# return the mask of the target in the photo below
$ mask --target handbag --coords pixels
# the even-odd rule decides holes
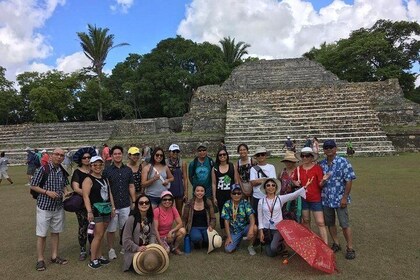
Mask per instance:
[[[270,244],[273,238],[271,232],[271,230],[266,228],[263,228],[264,240],[264,244]]]
[[[94,209],[101,215],[107,215],[111,214],[112,211],[111,204],[110,202],[97,202],[93,204]]]
[[[63,207],[65,211],[71,212],[75,212],[80,211],[83,207],[83,197],[78,194],[74,192],[70,192],[72,193],[67,194],[63,201]]]
[[[250,182],[241,182],[242,188],[242,192],[243,190],[244,195],[248,197],[252,195],[253,187],[252,187]]]

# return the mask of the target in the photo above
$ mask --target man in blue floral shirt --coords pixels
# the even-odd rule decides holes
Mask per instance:
[[[326,159],[322,160],[320,164],[324,174],[328,175],[326,181],[323,186],[322,193],[322,201],[325,223],[328,227],[334,243],[331,248],[335,252],[341,250],[337,235],[337,229],[335,223],[335,215],[337,214],[340,226],[343,230],[343,233],[347,243],[346,259],[355,259],[355,253],[352,242],[352,233],[349,224],[349,219],[347,205],[351,201],[350,194],[352,182],[356,177],[351,164],[344,158],[337,155],[337,148],[334,140],[326,140],[323,145],[324,154],[326,155]]]
[[[253,244],[257,233],[257,227],[255,223],[255,214],[249,202],[242,199],[242,193],[240,185],[234,184],[231,188],[231,199],[226,202],[223,207],[221,216],[224,220],[226,233],[225,250],[226,252],[231,253],[238,247],[242,238],[246,236],[249,242],[248,251],[251,256],[256,254]]]

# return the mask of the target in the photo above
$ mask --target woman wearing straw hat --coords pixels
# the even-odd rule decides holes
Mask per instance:
[[[122,245],[125,251],[124,256],[123,271],[129,270],[132,265],[134,255],[138,252],[144,252],[147,248],[146,246],[150,244],[156,243],[156,233],[153,224],[153,212],[149,198],[146,195],[142,194],[135,200],[135,206],[125,224],[122,236]]]
[[[159,245],[163,246],[168,253],[171,252],[176,255],[181,255],[184,253],[178,248],[181,242],[186,234],[185,228],[183,228],[183,224],[180,216],[177,210],[174,205],[174,197],[170,191],[163,191],[161,195],[161,202],[158,207],[154,208],[154,226],[157,233],[157,240]],[[172,229],[173,225],[175,221],[176,226]]]
[[[308,181],[312,181],[308,186],[306,198],[302,202],[302,220],[303,225],[310,229],[310,213],[312,212],[321,237],[326,244],[328,244],[328,239],[327,230],[325,225],[321,200],[321,193],[322,187],[325,182],[326,178],[324,178],[322,169],[319,165],[315,163],[318,158],[318,154],[314,153],[311,147],[304,147],[300,152],[295,155],[297,159],[302,162],[302,165],[297,167],[293,177],[293,183],[298,186],[306,185]]]
[[[197,185],[194,190],[194,194],[193,198],[188,201],[185,205],[183,212],[183,221],[187,232],[190,236],[195,248],[205,247],[209,242],[207,231],[213,232],[216,225],[216,215],[215,217],[213,202],[205,197],[205,190],[204,186]]]
[[[306,189],[308,184],[312,181],[308,180],[307,184],[302,188],[291,194],[279,195],[281,182],[277,179],[271,178],[265,180],[260,189],[263,194],[266,196],[258,201],[258,218],[259,222],[258,227],[260,235],[260,242],[266,244],[265,248],[267,256],[273,257],[280,253],[286,258],[289,255],[285,249],[282,238],[276,227],[279,222],[283,220],[282,211],[282,206],[287,202],[295,199],[300,196],[304,198],[306,197]]]
[[[82,183],[87,176],[90,172],[90,160],[92,157],[97,155],[95,151],[92,147],[85,147],[81,148],[75,152],[72,159],[78,166],[78,168],[74,170],[71,180],[71,187],[75,193],[83,197],[82,187]],[[80,248],[79,259],[80,261],[84,261],[87,257],[86,243],[88,239],[91,244],[93,237],[87,235],[87,230],[89,222],[87,216],[87,211],[83,204],[82,210],[75,212],[78,222],[78,240]]]

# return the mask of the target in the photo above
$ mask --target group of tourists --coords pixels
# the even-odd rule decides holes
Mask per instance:
[[[289,254],[276,225],[284,219],[293,219],[310,229],[311,215],[315,220],[321,239],[328,245],[328,230],[333,240],[331,248],[336,252],[341,250],[335,225],[337,216],[347,242],[345,258],[355,259],[347,207],[350,200],[350,191],[355,175],[351,165],[346,159],[337,155],[336,143],[329,139],[321,145],[326,158],[318,162],[319,154],[309,146],[296,153],[288,148],[282,161],[284,168],[279,172],[268,162],[269,150],[259,146],[251,156],[247,145],[243,143],[236,148],[240,159],[233,161],[223,144],[217,152],[214,160],[208,156],[206,145],[202,143],[197,146],[197,155],[189,164],[180,157],[181,149],[177,144],[170,145],[167,151],[160,147],[155,147],[146,161],[140,154],[140,149],[134,146],[130,147],[127,152],[128,162],[123,164],[124,150],[122,146],[105,147],[100,156],[98,151],[92,147],[85,147],[78,150],[72,156],[73,162],[77,164],[70,181],[71,191],[68,187],[67,170],[61,166],[67,153],[58,148],[51,153],[49,161],[35,170],[30,182],[31,190],[37,194],[36,230],[37,240],[37,258],[36,269],[41,272],[47,268],[44,255],[47,233],[50,232],[51,256],[50,263],[65,265],[69,262],[58,254],[59,233],[63,231],[65,222],[64,207],[81,203],[74,211],[78,221],[78,244],[80,251],[78,259],[83,261],[89,258],[88,267],[98,269],[119,257],[115,249],[119,248],[124,261],[123,271],[133,270],[139,273],[161,273],[167,268],[168,254],[184,255],[181,245],[198,250],[205,248],[208,253],[223,246],[225,252],[232,253],[238,249],[242,240],[246,240],[248,253],[255,256],[255,246],[264,245],[266,255],[272,257],[280,255],[286,258]],[[105,235],[108,253],[104,254],[101,248]],[[219,226],[215,225],[217,212],[219,217]],[[188,184],[192,184],[192,192],[190,197]],[[121,241],[119,246],[116,241],[117,235]],[[145,267],[144,263],[155,264]],[[220,234],[215,229],[220,228]]]

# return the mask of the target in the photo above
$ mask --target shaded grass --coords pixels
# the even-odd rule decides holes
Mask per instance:
[[[420,196],[420,156],[414,153],[397,156],[370,158],[350,158],[358,178],[354,181],[352,193],[352,203],[349,210],[357,258],[352,261],[345,260],[343,251],[337,253],[337,263],[340,273],[333,275],[327,275],[311,268],[298,256],[293,257],[287,265],[283,265],[280,258],[269,258],[260,253],[252,257],[248,255],[245,244],[235,253],[230,255],[223,253],[220,249],[207,256],[206,251],[194,251],[188,256],[171,256],[169,269],[161,276],[149,278],[170,279],[268,279],[273,278],[308,279],[417,279],[420,274],[419,202]],[[69,265],[63,266],[48,264],[46,272],[36,272],[35,202],[29,195],[28,187],[24,186],[26,178],[25,167],[10,167],[9,172],[16,184],[10,185],[4,180],[0,186],[1,210],[0,222],[2,226],[0,230],[2,239],[0,246],[2,261],[0,272],[0,279],[82,279],[88,277],[95,279],[131,279],[138,278],[137,274],[121,272],[122,260],[120,256],[108,266],[94,272],[86,266],[87,262],[78,262],[77,221],[74,213],[66,213],[66,230],[60,236],[60,255],[70,260]],[[271,159],[278,171],[280,167],[280,159]],[[339,234],[341,245],[345,244],[341,230]],[[45,257],[49,259],[49,245],[47,245]]]

